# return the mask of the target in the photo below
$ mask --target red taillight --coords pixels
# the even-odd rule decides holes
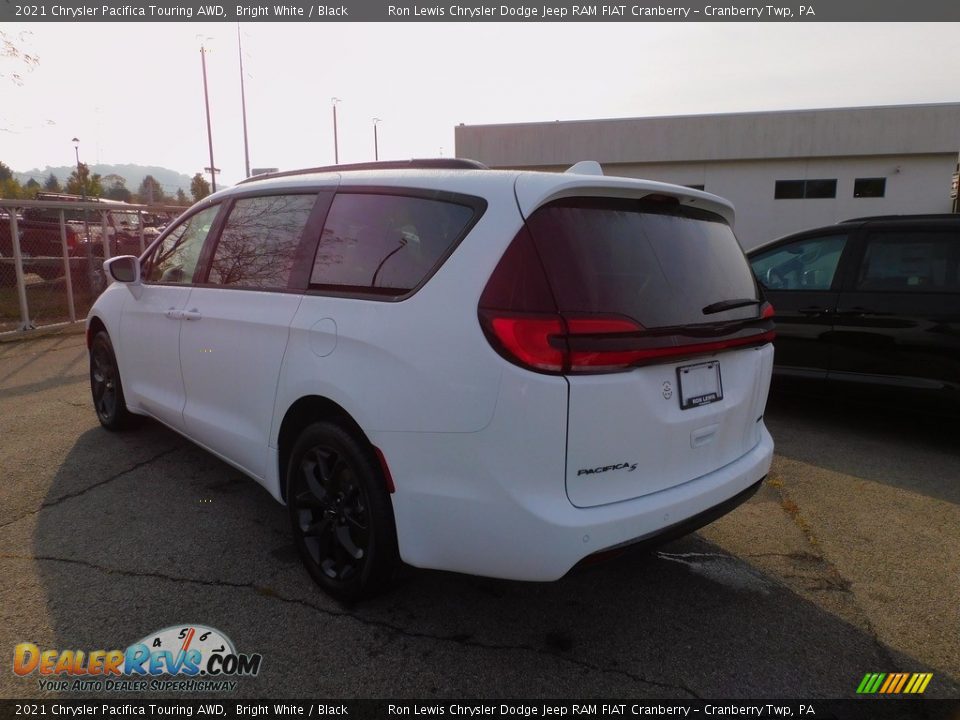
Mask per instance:
[[[529,231],[524,226],[504,254],[490,278],[481,296],[478,309],[481,324],[491,344],[507,360],[528,369],[550,373],[597,373],[621,371],[637,365],[669,361],[694,355],[707,354],[732,348],[766,344],[774,338],[767,303],[762,310],[762,318],[715,327],[649,331],[627,315],[566,311],[558,307],[545,269]]]
[[[642,326],[630,320],[610,317],[578,317],[502,314],[491,311],[481,311],[481,318],[491,334],[495,345],[507,359],[527,368],[556,373],[591,373],[620,371],[634,366],[737,348],[767,344],[774,339],[774,331],[757,332],[744,336],[697,342],[682,342],[675,336],[653,340],[650,336],[644,337]],[[668,345],[632,347],[628,345],[666,341]]]
[[[557,346],[564,331],[560,317],[546,318],[535,316],[489,316],[490,328],[504,350],[522,365],[551,372],[558,372],[564,370],[564,348]]]
[[[765,302],[762,306],[761,311],[761,319],[772,319],[775,315],[775,310],[773,306],[769,302]]]

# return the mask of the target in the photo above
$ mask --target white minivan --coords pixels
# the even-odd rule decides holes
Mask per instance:
[[[139,414],[157,419],[256,480],[289,509],[293,534],[307,570],[327,592],[350,600],[382,588],[400,560],[411,565],[503,578],[545,581],[559,578],[587,556],[658,536],[692,531],[749,498],[769,469],[774,445],[763,421],[773,358],[773,319],[733,233],[733,208],[719,197],[682,187],[603,175],[597,163],[580,163],[566,173],[494,171],[472,161],[444,159],[322,168],[258,177],[206,198],[172,223],[141,257],[115,257],[104,265],[112,282],[87,317],[93,399],[100,422],[110,430],[125,429]]]

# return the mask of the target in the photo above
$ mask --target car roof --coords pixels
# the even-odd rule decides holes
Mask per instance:
[[[580,172],[590,167],[590,163],[578,163],[570,173],[489,169],[475,161],[450,158],[422,161],[394,161],[356,165],[332,166],[271,174],[265,177],[256,176],[208,197],[208,201],[254,192],[327,188],[334,189],[342,185],[427,189],[485,196],[493,184],[503,183],[516,186],[516,195],[521,211],[525,216],[541,205],[557,198],[583,194],[594,196],[642,197],[654,194],[675,197],[684,205],[698,207],[721,216],[733,225],[734,209],[729,201],[711,194],[685,187],[652,181]]]
[[[745,253],[751,256],[786,241],[838,231],[843,231],[868,225],[900,227],[912,225],[917,226],[924,226],[948,224],[960,224],[960,214],[912,214],[869,216],[854,218],[827,225],[820,226],[786,234],[751,249]]]

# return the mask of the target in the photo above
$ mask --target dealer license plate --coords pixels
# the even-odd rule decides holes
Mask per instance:
[[[680,367],[676,369],[679,391],[680,407],[684,410],[722,400],[723,396],[719,361],[713,361]]]

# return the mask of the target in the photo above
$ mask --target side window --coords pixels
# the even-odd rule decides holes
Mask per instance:
[[[192,280],[204,242],[220,209],[220,205],[215,205],[189,217],[167,235],[146,260],[143,270],[144,282],[179,284],[190,284]]]
[[[250,288],[287,288],[302,234],[316,201],[316,195],[279,195],[245,198],[236,201],[220,235],[211,263],[208,283]]]
[[[801,240],[781,246],[753,257],[751,261],[751,266],[756,277],[765,288],[773,290],[830,290],[841,255],[847,240],[847,235],[832,235]]]
[[[467,228],[474,216],[474,208],[446,201],[407,196],[341,193],[335,197],[327,218],[311,274],[311,284],[395,294],[407,292],[418,286]]]
[[[857,289],[864,291],[889,291],[898,292],[921,291],[935,292],[956,291],[960,288],[958,273],[960,262],[960,247],[954,234],[931,232],[894,232],[869,236],[858,276]]]

